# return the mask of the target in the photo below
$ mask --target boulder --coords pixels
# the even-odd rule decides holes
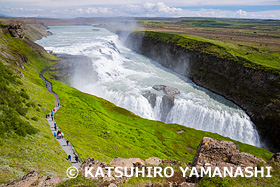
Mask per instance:
[[[85,178],[85,168],[88,167],[88,168],[92,167],[91,173],[94,175],[99,167],[101,167],[105,177],[101,180],[106,181],[111,181],[115,180],[115,178],[111,176],[110,178],[108,175],[108,171],[104,168],[109,166],[104,162],[102,162],[90,157],[88,157],[82,164],[79,169],[79,171]],[[86,176],[89,178],[98,180],[100,176],[96,176],[91,177],[90,175]]]
[[[161,121],[165,122],[169,112],[170,112],[171,109],[174,105],[174,101],[175,99],[173,95],[165,95],[162,97],[162,101],[160,106],[161,120]]]
[[[162,159],[155,157],[151,157],[145,160],[145,162],[146,164],[151,165],[157,166],[162,163]]]
[[[194,183],[190,183],[184,182],[178,185],[180,187],[194,187],[198,186]]]
[[[267,163],[264,160],[249,153],[242,152],[240,153],[233,154],[230,160],[230,162],[238,166],[242,166],[249,167],[247,166],[256,167],[257,165],[257,163],[262,162]]]
[[[217,140],[212,138],[206,137],[205,136],[198,147],[196,154],[192,163],[192,166],[196,167],[199,169],[201,167],[211,167],[212,171],[213,171],[215,167],[219,167],[222,174],[223,175],[222,171],[224,167],[232,167],[234,172],[235,171],[237,167],[241,167],[244,173],[245,166],[246,167],[256,167],[259,162],[265,162],[264,160],[260,158],[248,153],[240,152],[239,150],[233,142],[227,141]]]
[[[280,162],[280,151],[279,153],[275,153],[269,160],[270,161]]]
[[[175,160],[164,159],[162,162],[164,164],[168,166],[174,166],[174,165],[179,163],[179,161]]]
[[[150,91],[147,91],[142,94],[149,102],[153,108],[155,107],[156,103],[156,97],[158,96]]]
[[[163,90],[166,95],[173,95],[180,94],[180,92],[177,88],[169,87],[171,86],[159,85],[154,85],[152,88],[158,91],[159,91]]]
[[[184,130],[180,130],[182,131],[177,131],[178,134],[184,133],[186,131]]]
[[[8,26],[8,30],[12,37],[15,37],[23,39],[24,38],[23,25],[21,24],[12,24]]]
[[[51,186],[55,186],[59,183],[66,180],[55,176],[40,176],[36,171],[32,171],[21,178],[14,181],[8,184],[6,184],[0,185],[0,187],[34,187],[32,186],[40,187]]]
[[[113,170],[111,170],[111,176],[108,176],[108,169],[104,167],[108,167],[109,165],[104,162],[102,162],[90,157],[88,157],[79,168],[79,172],[80,172],[82,176],[85,176],[85,169],[86,167],[90,168],[90,167],[94,168],[91,170],[92,175],[95,175],[98,167],[101,167],[103,172],[104,176],[103,178],[99,176],[93,177],[95,176],[91,177],[92,176],[88,175],[88,178],[96,180],[96,184],[98,184],[98,186],[106,186],[111,185],[112,187],[124,183],[128,180],[128,178],[124,176],[122,177],[114,177],[112,176],[119,175],[119,173],[117,173]],[[120,161],[121,159],[120,157],[119,159],[115,159],[116,163],[115,165],[111,165],[110,163],[110,168],[111,166],[115,167],[119,166],[117,161]],[[110,162],[113,164],[114,164],[114,162]],[[129,170],[128,171],[129,173]],[[105,185],[106,184],[108,185]]]
[[[107,186],[109,187],[117,187],[116,184],[112,183],[109,185]]]
[[[164,85],[154,85],[152,88],[158,91],[164,90],[163,89],[167,86]]]
[[[143,167],[145,166],[145,162],[139,158],[130,158],[126,159],[126,158],[115,157],[110,163],[111,166],[116,167],[129,167],[127,168],[134,167]]]
[[[162,98],[162,101],[160,107],[161,118],[160,120],[165,122],[168,114],[173,106],[174,106],[174,101],[175,99],[174,95],[179,94],[180,94],[180,91],[176,88],[171,87],[163,85],[154,85],[152,88],[158,91],[159,91],[163,90],[165,94]]]
[[[167,86],[166,86],[164,90],[164,93],[168,95],[173,95],[180,94],[180,91],[176,88],[171,87]]]

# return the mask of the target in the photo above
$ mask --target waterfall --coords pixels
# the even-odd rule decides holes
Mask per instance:
[[[155,62],[123,46],[116,35],[103,28],[94,29],[89,26],[54,26],[49,29],[54,34],[36,42],[47,49],[57,53],[62,53],[74,55],[84,55],[91,59],[94,78],[90,78],[82,73],[74,73],[71,79],[71,85],[81,91],[101,97],[121,107],[125,108],[142,117],[153,120],[161,120],[167,123],[176,123],[201,130],[217,133],[248,144],[259,146],[259,137],[254,125],[246,113],[240,108],[233,103],[224,98],[196,85],[190,80],[177,74]],[[153,88],[156,85],[164,85],[168,88],[180,90],[179,93],[169,95],[165,90],[157,90]],[[82,72],[90,67],[86,67],[80,66],[78,72]]]

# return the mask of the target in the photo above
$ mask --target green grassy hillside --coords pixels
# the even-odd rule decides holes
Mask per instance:
[[[0,88],[1,86],[0,98],[0,184],[9,182],[24,175],[30,171],[35,170],[44,175],[56,175],[65,177],[64,171],[71,165],[66,159],[66,155],[52,135],[48,124],[44,116],[54,107],[54,96],[48,92],[43,81],[39,77],[39,72],[43,69],[54,64],[56,59],[48,54],[40,47],[27,40],[22,40],[18,38],[11,37],[9,33],[0,32]],[[26,44],[32,44],[32,47]]]
[[[181,34],[174,34],[159,32],[150,31],[146,31],[144,36],[153,38],[156,40],[166,43],[176,43],[176,45],[180,46],[187,49],[191,51],[197,51],[202,53],[209,54],[227,60],[233,60],[238,63],[242,63],[245,67],[249,67],[255,69],[260,69],[269,71],[275,73],[280,74],[280,54],[278,51],[266,49],[265,48],[249,46],[249,45],[238,44],[238,45],[201,38],[201,37],[192,36]]]
[[[154,156],[174,160],[178,160],[182,162],[191,163],[196,152],[196,149],[203,137],[207,136],[222,140],[232,141],[237,145],[241,152],[248,152],[267,160],[274,154],[266,150],[226,138],[217,134],[201,131],[175,124],[166,124],[162,122],[143,119],[124,109],[120,108],[105,100],[79,91],[61,82],[52,79],[52,74],[55,74],[54,69],[50,71],[46,72],[47,77],[52,81],[55,92],[59,95],[61,107],[56,114],[56,121],[66,136],[71,142],[82,159],[84,159],[90,156],[101,161],[110,162],[113,157],[122,157],[126,158],[137,157],[144,159]],[[272,174],[274,178],[228,178],[222,179],[218,177],[214,178],[207,178],[199,183],[199,186],[254,186],[261,185],[274,186],[279,183],[278,177],[279,175],[279,167],[277,164],[272,166],[277,169]],[[144,186],[148,183],[157,183],[162,184],[167,182],[162,178],[133,178],[120,186]],[[95,186],[95,183],[79,176],[78,178],[69,180],[60,184],[60,186],[65,186],[86,185]],[[179,135],[177,131],[185,130]],[[110,133],[105,132],[110,131]]]
[[[162,122],[144,119],[103,99],[87,94],[81,92],[61,82],[54,80],[48,75],[53,84],[53,88],[60,98],[60,103],[63,107],[57,112],[56,120],[67,138],[72,142],[81,158],[84,159],[89,156],[105,162],[110,162],[112,158],[117,156],[126,158],[133,157],[138,157],[144,159],[154,156],[161,158],[191,162],[195,154],[196,149],[203,137],[207,136],[222,140],[232,140],[214,133],[201,131],[175,124],[166,124]],[[273,155],[266,150],[234,141],[239,147],[241,151],[249,152],[266,160]],[[184,129],[185,132],[180,134],[176,132]],[[54,74],[54,72],[49,72],[49,74]],[[110,133],[105,132],[110,131]]]
[[[64,172],[71,164],[66,159],[66,155],[52,134],[44,116],[54,107],[54,97],[47,90],[44,83],[39,77],[39,72],[45,68],[53,66],[57,61],[55,57],[47,53],[39,46],[27,39],[12,38],[8,32],[0,32],[0,110],[0,184],[9,182],[14,179],[18,178],[30,171],[35,170],[44,175],[57,175],[65,178]],[[222,140],[232,140],[217,134],[201,131],[174,124],[166,124],[162,122],[144,119],[103,99],[81,92],[61,82],[51,79],[55,75],[55,71],[47,71],[46,76],[52,80],[54,90],[60,98],[61,109],[57,112],[55,117],[58,125],[75,148],[80,157],[84,159],[89,156],[101,161],[110,162],[113,157],[138,157],[144,159],[153,156],[186,162],[192,162],[196,149],[203,137],[207,136]],[[241,151],[249,152],[266,160],[271,157],[272,153],[263,149],[233,141]],[[186,131],[178,134],[182,130]]]
[[[234,102],[247,112],[258,131],[261,138],[262,142],[266,142],[270,149],[276,152],[279,150],[279,137],[280,113],[280,71],[279,62],[280,52],[274,53],[267,49],[262,50],[257,48],[241,46],[236,48],[231,48],[232,44],[213,41],[195,37],[182,35],[150,31],[144,32],[132,32],[128,38],[127,45],[134,50],[150,58],[159,62],[165,67],[178,72],[179,67],[186,71],[182,74],[192,79],[195,83],[216,93]],[[183,66],[182,59],[187,59],[188,63],[188,67]]]

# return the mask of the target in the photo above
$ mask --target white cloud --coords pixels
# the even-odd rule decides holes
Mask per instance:
[[[0,7],[0,14],[4,14],[11,16],[23,16],[27,17],[32,16],[56,17],[63,18],[84,17],[109,16],[126,16],[141,17],[145,16],[150,17],[154,17],[158,16],[165,17],[220,17],[243,18],[269,18],[280,19],[280,10],[267,11],[251,12],[245,11],[241,9],[237,11],[224,10],[216,9],[201,9],[191,10],[169,6],[163,2],[147,2],[143,4],[129,4],[118,6],[100,6],[86,7],[64,8],[58,9],[60,8],[45,10],[37,8],[13,7],[15,8],[4,7]],[[219,0],[213,0],[217,2],[221,0]],[[261,2],[261,0],[257,0],[255,1]]]
[[[143,6],[144,9],[149,12],[160,13],[173,14],[177,14],[181,12],[182,10],[183,9],[179,8],[170,7],[166,5],[162,2],[157,2],[159,3],[145,3]]]
[[[154,4],[158,2],[157,0],[143,0],[145,1],[137,0],[124,0],[120,1],[112,0],[76,0],[0,0],[2,5],[6,6],[7,5],[12,5],[25,6],[23,5],[32,6],[41,6],[41,8],[45,7],[49,8],[52,7],[52,8],[56,7],[58,8],[65,7],[84,6],[92,6],[119,5],[138,4],[143,4],[143,2],[148,3]],[[219,6],[242,5],[248,5],[252,6],[263,5],[280,5],[279,0],[160,0],[165,4],[172,6]]]

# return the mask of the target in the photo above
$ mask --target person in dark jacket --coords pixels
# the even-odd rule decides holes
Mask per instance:
[[[78,163],[79,160],[77,154],[75,154],[75,161]]]

